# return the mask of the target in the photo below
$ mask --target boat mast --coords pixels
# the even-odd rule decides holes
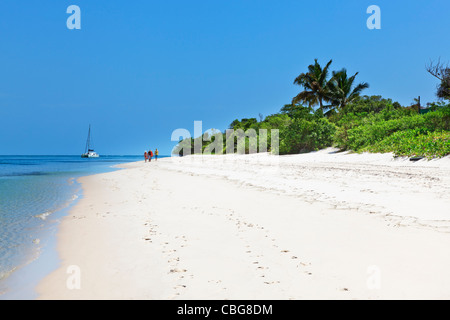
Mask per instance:
[[[87,140],[85,149],[85,153],[87,153],[90,147],[90,139],[91,125],[89,125],[88,137]]]

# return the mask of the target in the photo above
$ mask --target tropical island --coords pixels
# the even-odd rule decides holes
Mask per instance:
[[[258,132],[262,129],[270,130],[279,129],[279,148],[272,149],[269,141],[268,150],[280,154],[295,154],[313,151],[333,146],[343,151],[348,150],[355,152],[393,152],[395,156],[439,158],[450,154],[450,67],[439,60],[426,66],[428,73],[439,80],[436,94],[438,102],[428,103],[425,107],[421,106],[420,97],[416,98],[410,106],[404,106],[387,97],[361,95],[369,86],[368,82],[357,83],[356,79],[358,72],[350,76],[345,69],[331,72],[332,59],[323,68],[316,58],[313,64],[308,66],[307,71],[295,78],[294,83],[303,90],[278,112],[265,117],[236,119],[229,124],[229,129],[247,132],[250,128]],[[189,154],[198,153],[194,147],[195,140],[202,140],[202,154],[215,139],[205,133],[206,137],[202,136],[183,140],[175,147],[173,153],[183,155],[187,149]],[[247,136],[245,143],[245,153],[250,153],[251,142]],[[225,149],[227,137],[223,135],[223,144]]]
[[[140,161],[121,165],[123,170],[79,178],[83,188],[83,198],[62,222],[58,240],[61,266],[42,280],[36,289],[40,299],[308,299],[444,299],[449,297],[450,231],[448,187],[450,179],[450,141],[449,68],[438,61],[426,69],[440,81],[436,95],[442,100],[422,107],[419,97],[408,107],[383,97],[362,95],[368,84],[356,81],[358,73],[348,74],[346,70],[330,71],[331,60],[323,68],[317,60],[293,81],[302,90],[276,114],[232,121],[225,135],[212,129],[194,138],[183,138],[173,150],[184,157],[171,157],[150,162]],[[441,158],[433,161],[408,161]]]
[[[264,315],[257,307],[266,305],[275,318],[299,314],[299,308],[269,307],[273,300],[325,300],[450,299],[450,44],[448,40],[450,2],[382,1],[372,4],[359,1],[81,1],[72,3],[2,0],[2,37],[0,91],[0,147],[0,300],[155,300],[153,314],[174,314],[231,315]],[[177,300],[168,305],[160,300]]]

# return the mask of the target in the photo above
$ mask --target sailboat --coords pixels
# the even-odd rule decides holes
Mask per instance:
[[[89,125],[88,137],[87,140],[86,144],[85,151],[81,156],[83,158],[98,158],[99,156],[100,155],[93,150],[95,149],[91,149],[91,125]]]

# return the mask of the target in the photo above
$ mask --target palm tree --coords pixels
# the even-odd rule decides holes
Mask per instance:
[[[353,88],[353,84],[358,73],[358,72],[352,76],[348,78],[346,69],[345,68],[338,72],[333,71],[332,77],[327,85],[328,89],[329,99],[331,101],[332,105],[336,106],[341,110],[345,108],[345,106],[354,101],[358,98],[361,92],[365,89],[369,88],[369,84],[365,83],[361,83]]]
[[[315,63],[308,67],[308,72],[300,74],[294,81],[294,85],[295,84],[302,86],[305,90],[301,92],[295,97],[292,100],[292,104],[307,103],[311,107],[318,104],[320,109],[328,108],[330,106],[325,106],[322,104],[326,101],[329,101],[328,96],[329,96],[327,83],[328,73],[328,69],[332,61],[331,59],[323,69],[315,58]]]

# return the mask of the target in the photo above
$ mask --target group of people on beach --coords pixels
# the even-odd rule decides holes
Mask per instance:
[[[146,151],[144,152],[145,162],[147,162],[147,159],[150,163],[152,159],[154,157],[155,157],[155,161],[157,160],[159,152],[157,148],[156,147],[154,154],[152,150]]]

